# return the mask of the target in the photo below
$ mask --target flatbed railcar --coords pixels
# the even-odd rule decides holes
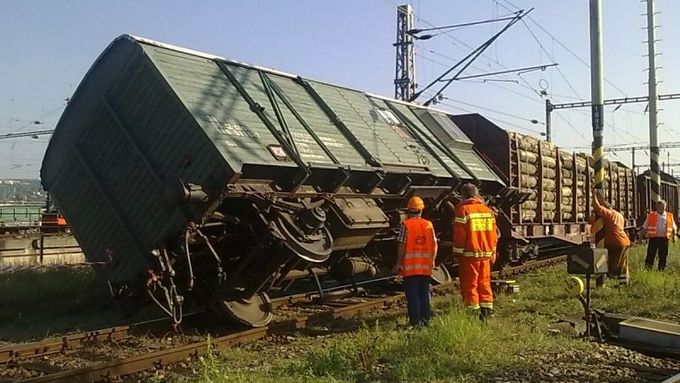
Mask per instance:
[[[80,84],[59,121],[44,158],[41,170],[42,183],[68,220],[88,260],[100,264],[95,268],[102,285],[120,301],[152,300],[178,323],[186,301],[193,301],[226,318],[254,326],[266,325],[272,317],[268,294],[287,290],[296,280],[312,277],[316,282],[389,278],[396,254],[396,236],[408,198],[416,194],[426,199],[426,215],[434,220],[439,236],[451,239],[451,205],[458,201],[457,187],[463,182],[475,182],[498,206],[515,203],[526,196],[503,181],[473,149],[473,144],[444,112],[215,56],[124,34],[115,40],[99,57]],[[444,248],[436,275],[443,279],[449,278],[443,264],[452,260]]]
[[[593,180],[592,158],[589,154],[569,152],[560,149],[552,143],[523,134],[505,130],[479,114],[451,115],[452,121],[474,142],[476,151],[496,170],[505,184],[531,195],[520,204],[505,206],[502,210],[506,219],[501,226],[501,241],[505,261],[518,262],[552,252],[564,252],[566,248],[577,246],[589,240],[590,236],[589,216],[591,211]],[[636,224],[637,206],[635,190],[635,173],[620,162],[605,161],[605,197],[612,206],[623,214],[629,232],[634,233]]]

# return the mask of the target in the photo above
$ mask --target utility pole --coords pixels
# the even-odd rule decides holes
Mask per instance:
[[[396,61],[395,78],[394,82],[395,86],[395,98],[399,100],[410,100],[415,93],[416,84],[415,81],[415,57],[414,36],[408,33],[413,29],[413,11],[411,5],[401,5],[397,7],[397,36],[395,45],[396,49]]]
[[[635,173],[636,164],[636,160],[635,162],[636,156],[635,158],[636,150],[635,148],[632,148],[631,158],[632,162],[632,166],[631,167]]]
[[[594,164],[594,180],[595,188],[600,189],[604,196],[604,178],[603,159],[604,155],[603,140],[604,121],[603,108],[603,62],[602,57],[601,0],[590,0],[590,37],[591,59],[591,88],[592,108],[591,106],[593,138],[592,152]],[[602,237],[602,241],[596,241],[597,247],[604,247],[603,237],[605,233],[600,231],[596,232]]]
[[[593,136],[592,151],[594,174],[594,189],[599,191],[605,197],[604,179],[605,173],[603,165],[604,155],[603,141],[604,131],[604,99],[603,92],[604,88],[603,73],[602,32],[601,0],[590,0],[590,22],[591,74],[592,126]],[[603,219],[599,216],[595,223],[595,247],[600,248],[605,248]],[[587,328],[586,335],[590,337],[590,275],[587,275],[587,284]],[[604,279],[601,275],[596,281],[596,285],[604,284]]]
[[[552,133],[551,126],[551,117],[552,105],[550,99],[546,99],[546,115],[545,119],[546,135],[546,140],[551,143],[552,136],[551,131]]]
[[[659,158],[657,108],[657,102],[658,98],[657,91],[655,54],[655,15],[654,0],[647,0],[647,35],[649,71],[648,85],[649,109],[649,125],[650,147],[650,155],[651,165],[650,169],[651,187],[651,193],[652,201],[658,201],[660,197],[660,187]]]

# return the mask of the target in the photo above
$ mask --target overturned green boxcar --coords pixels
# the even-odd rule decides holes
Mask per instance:
[[[179,323],[185,298],[252,326],[265,325],[271,318],[268,292],[284,293],[297,279],[312,278],[321,288],[326,281],[388,278],[395,259],[396,235],[407,199],[416,194],[427,200],[426,215],[434,218],[442,239],[450,238],[450,202],[456,199],[456,187],[465,180],[477,183],[487,195],[513,199],[511,193],[472,148],[472,143],[444,112],[182,48],[126,35],[115,39],[91,67],[68,104],[47,149],[41,170],[42,182],[71,225],[89,261],[98,262],[97,275],[115,297],[122,299],[150,298]],[[447,278],[443,265],[437,275]]]

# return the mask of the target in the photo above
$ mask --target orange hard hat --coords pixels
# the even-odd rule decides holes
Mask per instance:
[[[424,209],[424,203],[422,199],[420,197],[414,196],[415,197],[411,197],[408,203],[407,208],[411,210],[416,210],[420,211]]]

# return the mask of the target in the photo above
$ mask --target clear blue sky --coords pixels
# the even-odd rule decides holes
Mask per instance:
[[[109,1],[77,0],[63,1],[3,0],[0,16],[0,133],[52,128],[63,110],[65,98],[69,97],[99,53],[119,34],[130,33],[235,59],[389,96],[393,95],[395,19],[397,1],[388,0],[302,1]],[[531,16],[557,40],[550,36],[531,20],[515,25],[466,73],[471,74],[558,61],[560,69],[503,77],[517,82],[456,82],[445,92],[446,104],[439,107],[456,112],[479,112],[512,130],[542,130],[544,126],[531,124],[530,119],[544,120],[544,101],[535,93],[545,83],[554,103],[591,99],[589,69],[578,58],[589,62],[588,0],[414,0],[417,27],[458,23],[508,14],[510,9],[536,7]],[[608,80],[605,98],[646,95],[645,31],[644,4],[636,0],[604,0],[604,28],[605,74]],[[419,84],[424,85],[461,57],[501,27],[497,24],[457,30],[417,44],[417,76]],[[660,44],[660,94],[680,91],[680,23],[680,1],[660,0],[657,4]],[[0,177],[37,177],[42,156],[49,137],[0,140]],[[607,107],[605,140],[608,144],[645,143],[648,139],[648,126],[643,104],[631,104],[612,113],[613,107]],[[591,133],[589,109],[562,111],[553,117],[555,143],[565,147],[590,145]],[[662,102],[660,141],[680,141],[680,101]],[[671,161],[680,162],[679,148],[671,153]],[[629,162],[627,154],[612,158]],[[545,50],[541,49],[531,33],[535,34]],[[637,162],[648,161],[647,157],[640,155]],[[43,125],[31,125],[34,120],[42,121]],[[576,54],[569,53],[560,43]]]

